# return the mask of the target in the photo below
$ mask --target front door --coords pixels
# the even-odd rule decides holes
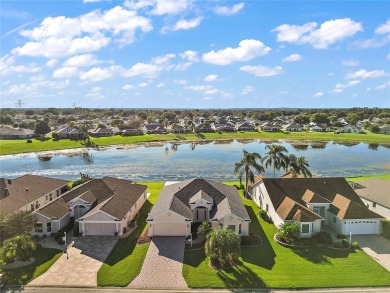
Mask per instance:
[[[195,216],[196,221],[199,222],[207,221],[207,208],[203,207],[197,207],[195,213],[196,213]]]

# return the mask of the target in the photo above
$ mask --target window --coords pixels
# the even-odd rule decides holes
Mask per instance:
[[[48,201],[48,195],[46,195],[46,201]]]
[[[39,207],[39,203],[40,202],[36,201],[35,206],[36,209],[40,208]]]
[[[266,212],[268,212],[269,208],[268,204],[266,204]]]
[[[239,224],[239,234],[243,233],[242,232],[242,224]]]
[[[47,230],[46,228],[47,232],[51,232],[51,222],[48,222],[47,225]]]
[[[227,225],[227,228],[230,229],[235,232],[235,225]]]
[[[34,229],[36,233],[42,233],[43,231],[43,227],[42,223],[35,223],[34,225]]]
[[[374,201],[373,203],[373,208],[375,208],[376,207],[376,203]]]
[[[51,202],[52,200],[52,194],[50,192],[49,199]]]
[[[58,197],[60,194],[60,190],[56,190],[56,196]]]
[[[310,224],[301,224],[301,232],[302,234],[306,234],[310,232]]]
[[[34,211],[34,204],[31,204],[30,207],[31,211]]]

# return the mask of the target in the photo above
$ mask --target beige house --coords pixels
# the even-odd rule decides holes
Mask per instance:
[[[160,194],[147,219],[149,226],[149,236],[189,236],[198,227],[201,222],[205,221],[209,223],[212,229],[219,227],[227,227],[231,229],[241,236],[249,235],[249,228],[250,218],[235,187],[229,186],[209,180],[201,179],[184,180],[179,183],[164,186]]]
[[[146,190],[147,186],[135,184],[131,181],[127,180],[109,177],[105,177],[101,179],[94,179],[83,184],[67,192],[60,198],[43,208],[36,211],[37,221],[33,234],[49,234],[57,231],[65,226],[69,221],[71,217],[74,217],[79,228],[80,233],[84,235],[109,235],[107,236],[121,235],[126,231],[131,222],[135,217],[147,198]]]

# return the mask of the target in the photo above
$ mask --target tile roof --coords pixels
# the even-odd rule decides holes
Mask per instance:
[[[28,174],[14,179],[0,178],[0,185],[1,189],[0,192],[1,196],[0,205],[0,211],[5,215],[9,214],[18,210],[21,208],[34,202],[41,197],[51,192],[61,188],[67,185],[68,181],[60,179]],[[5,197],[6,192],[7,196]]]
[[[295,202],[303,206],[306,204],[303,198],[308,199],[314,198],[308,190],[315,194],[320,195],[323,199],[327,200],[333,204],[329,210],[337,215],[342,219],[366,219],[373,218],[377,219],[383,217],[367,209],[359,197],[344,178],[340,177],[328,177],[326,178],[264,178],[263,183],[267,190],[275,210],[277,210],[284,201],[287,196]],[[293,205],[293,202],[289,201],[290,205]],[[318,201],[320,199],[316,197]]]
[[[191,180],[186,180],[175,184],[164,186],[159,196],[148,217],[150,219],[160,214],[169,210],[173,211],[189,219],[192,219],[192,211],[189,204],[192,198],[201,191],[206,194],[214,201],[217,210],[216,215],[219,218],[231,213],[243,219],[250,220],[249,216],[239,196],[236,188],[213,181],[202,179],[193,179]]]
[[[355,189],[355,192],[361,197],[366,199],[377,203],[390,208],[390,180],[384,180],[376,178],[357,182],[364,188],[359,189]]]
[[[259,175],[254,177],[254,181],[252,182],[249,180],[248,186],[251,186],[264,178],[268,178],[264,175]]]

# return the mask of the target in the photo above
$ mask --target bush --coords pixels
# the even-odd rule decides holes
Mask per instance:
[[[341,243],[342,245],[342,247],[347,248],[349,247],[349,241],[346,239],[342,239]]]
[[[333,245],[333,247],[338,248],[343,248],[343,246],[342,242],[335,242]]]
[[[259,217],[263,219],[264,221],[267,217],[267,212],[266,211],[261,209],[259,213]]]
[[[332,245],[333,243],[333,241],[329,233],[327,232],[320,232],[316,234],[311,238],[317,239],[318,243],[322,244],[323,245]]]
[[[47,234],[43,234],[42,236],[42,240],[43,239],[47,238]]]
[[[77,237],[80,236],[79,226],[77,223],[75,226],[74,224],[72,231],[73,229],[73,235]]]
[[[382,225],[382,236],[388,239],[390,239],[390,220],[383,220]]]
[[[352,242],[350,246],[351,249],[355,250],[359,249],[359,247],[358,242],[354,241],[356,242]]]
[[[31,139],[27,139],[26,142],[28,143],[32,143],[32,140]]]
[[[344,235],[339,234],[335,236],[337,237],[335,238],[340,239],[346,239],[348,238]]]

